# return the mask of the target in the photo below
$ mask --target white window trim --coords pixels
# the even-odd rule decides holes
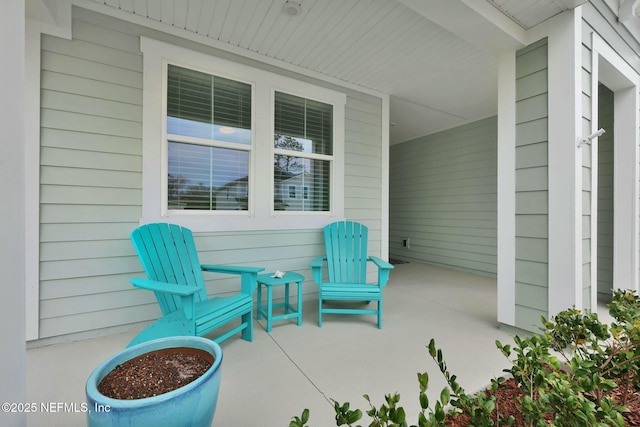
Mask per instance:
[[[344,126],[346,95],[342,93],[220,58],[141,36],[140,47],[143,54],[143,126],[142,167],[142,217],[139,223],[162,222],[178,223],[195,231],[262,230],[302,228],[317,228],[328,222],[344,218]],[[250,211],[217,211],[211,212],[189,211],[176,212],[167,210],[166,203],[167,169],[167,139],[164,133],[164,122],[166,117],[165,80],[166,65],[170,63],[253,84],[252,144],[250,159],[249,197]],[[273,162],[274,98],[275,90],[330,104],[334,107],[333,151],[331,194],[331,212],[307,212],[273,211]]]
[[[180,143],[189,143],[204,146],[228,149],[232,150],[245,151],[249,153],[249,180],[248,184],[251,189],[255,183],[255,149],[256,144],[255,115],[255,103],[252,102],[251,109],[252,125],[250,145],[210,140],[204,138],[180,135],[174,135],[167,133],[165,124],[167,123],[167,89],[163,82],[168,82],[168,65],[171,64],[209,74],[252,85],[252,101],[255,97],[255,84],[249,80],[244,80],[235,75],[224,74],[216,70],[213,74],[211,69],[197,67],[181,61],[162,59],[162,116],[160,125],[162,129],[161,151],[162,159],[162,171],[160,192],[161,200],[161,218],[174,217],[196,217],[204,215],[208,216],[215,215],[220,216],[249,217],[253,215],[253,200],[250,193],[249,211],[217,211],[204,213],[203,211],[193,210],[173,211],[168,208],[168,185],[168,146],[169,140]]]
[[[591,133],[598,131],[598,84],[601,82],[614,92],[614,161],[614,214],[613,249],[614,253],[613,272],[614,290],[627,289],[639,291],[639,272],[640,261],[638,254],[640,244],[638,235],[640,227],[638,222],[640,207],[638,202],[639,192],[638,181],[640,174],[638,167],[639,157],[638,145],[640,120],[638,116],[640,105],[640,75],[603,39],[597,33],[592,32],[592,76]],[[598,215],[597,203],[598,197],[598,139],[592,142],[591,187],[591,311],[597,311],[597,261],[598,235],[597,231]]]

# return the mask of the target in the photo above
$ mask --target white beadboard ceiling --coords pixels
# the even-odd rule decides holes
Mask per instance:
[[[85,4],[99,5],[99,9],[123,17],[132,14],[147,19],[155,25],[165,25],[173,31],[194,33],[208,38],[213,45],[267,60],[304,72],[390,95],[390,139],[392,144],[405,141],[497,113],[497,56],[503,48],[516,45],[523,31],[585,1],[570,0],[296,0],[302,11],[294,18],[283,13],[284,0],[84,0]]]

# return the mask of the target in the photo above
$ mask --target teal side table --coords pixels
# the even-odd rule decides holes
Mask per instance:
[[[259,321],[263,315],[267,321],[267,332],[271,332],[273,322],[288,319],[297,318],[297,324],[299,327],[302,323],[302,283],[305,277],[295,272],[286,272],[284,276],[280,278],[272,277],[274,273],[262,274],[257,276],[257,318]],[[285,295],[283,303],[273,304],[273,295],[272,291],[273,287],[279,285],[285,285]],[[290,304],[289,295],[289,286],[292,282],[297,284],[297,310]],[[262,302],[262,289],[263,285],[267,291],[267,304],[265,307]],[[272,310],[276,308],[284,308],[284,314],[274,316]]]

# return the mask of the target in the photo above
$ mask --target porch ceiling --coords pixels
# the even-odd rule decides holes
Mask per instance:
[[[522,44],[525,30],[584,1],[577,0],[382,0],[289,0],[300,5],[299,15],[292,17],[283,12],[284,0],[85,0],[85,4],[99,5],[101,9],[125,16],[129,14],[171,27],[173,31],[185,31],[205,36],[217,47],[264,58],[290,68],[388,94],[390,95],[391,143],[397,143],[497,113],[497,55],[503,50]]]

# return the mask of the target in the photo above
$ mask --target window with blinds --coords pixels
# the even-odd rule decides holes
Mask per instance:
[[[167,113],[166,130],[168,141],[168,161],[167,204],[169,210],[208,210],[213,211],[248,210],[250,150],[252,143],[252,89],[252,85],[173,65],[168,65],[167,84]]]
[[[276,91],[274,109],[274,210],[279,211],[331,211],[331,168],[333,160],[333,106],[328,104]],[[305,195],[302,197],[294,197],[298,194]]]

